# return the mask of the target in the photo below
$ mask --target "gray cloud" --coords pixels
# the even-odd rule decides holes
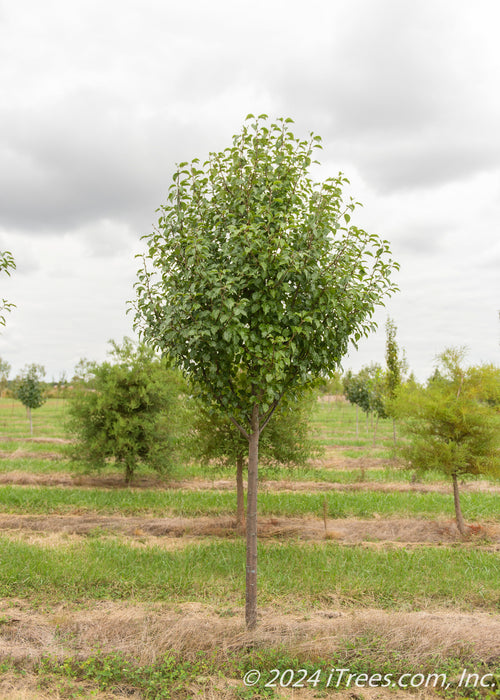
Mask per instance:
[[[386,0],[378,3],[355,2],[341,29],[333,28],[331,41],[321,45],[315,70],[311,73],[308,64],[298,62],[282,76],[286,86],[284,96],[287,110],[300,99],[300,123],[306,123],[312,113],[327,146],[339,161],[353,161],[365,178],[381,191],[440,184],[500,166],[500,141],[498,130],[500,107],[494,86],[500,82],[500,68],[495,27],[498,10],[492,2],[479,2],[473,11],[470,5],[460,2],[453,7],[460,11],[451,13],[449,3],[443,2],[402,3],[397,0]]]
[[[140,210],[156,208],[161,190],[165,191],[174,164],[181,154],[180,145],[187,134],[185,128],[167,117],[158,129],[158,115],[142,119],[125,104],[117,100],[113,103],[108,97],[95,91],[88,90],[67,98],[62,104],[55,104],[30,119],[12,121],[7,125],[3,119],[2,131],[9,139],[6,156],[9,167],[2,170],[0,177],[0,205],[4,225],[54,231],[101,218],[128,219]]]
[[[43,15],[12,10],[4,34],[8,47],[9,31],[22,31],[33,40],[31,51],[11,42],[10,48],[18,60],[4,61],[0,79],[12,98],[0,110],[0,155],[5,166],[0,173],[0,205],[3,226],[48,232],[61,231],[99,219],[115,219],[141,227],[166,194],[174,163],[225,145],[247,111],[275,110],[298,117],[298,128],[317,129],[340,164],[351,161],[380,193],[453,181],[500,164],[499,108],[489,86],[496,69],[487,15],[469,25],[467,12],[449,17],[447,2],[404,3],[392,0],[377,3],[355,0],[349,6],[312,2],[308,11],[299,5],[279,2],[267,9],[268,22],[262,22],[258,12],[264,5],[217,3],[189,3],[195,14],[155,2],[147,2],[142,13],[134,2],[127,2],[117,17],[105,6],[79,2],[78,22],[70,13],[49,12]],[[475,31],[483,41],[481,55],[468,43]]]
[[[342,169],[353,182],[352,195],[365,203],[355,222],[389,239],[402,268],[397,280],[402,290],[379,319],[393,313],[407,342],[409,358],[424,376],[429,358],[463,333],[462,344],[477,331],[476,358],[480,349],[498,353],[498,338],[484,340],[491,300],[499,298],[494,266],[499,212],[500,124],[500,54],[497,37],[499,10],[497,0],[376,0],[339,2],[284,0],[188,0],[178,3],[149,0],[46,2],[4,0],[0,8],[0,227],[3,249],[12,248],[19,266],[8,284],[17,307],[0,339],[0,354],[18,365],[40,360],[70,373],[72,359],[101,353],[108,339],[130,331],[130,318],[124,318],[125,300],[131,297],[140,235],[150,232],[158,205],[165,200],[175,163],[226,147],[248,112],[294,117],[299,137],[313,130],[325,139],[318,178]],[[377,339],[365,361],[383,360],[383,340]]]

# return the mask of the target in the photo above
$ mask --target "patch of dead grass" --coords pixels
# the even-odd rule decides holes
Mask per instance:
[[[4,451],[0,451],[0,459],[32,459],[51,460],[55,460],[64,459],[64,455],[60,453],[54,452],[32,452],[18,448],[12,452]]]
[[[128,690],[124,692],[115,689],[111,692],[99,691],[97,684],[85,681],[73,681],[56,677],[46,676],[42,679],[36,674],[32,672],[24,672],[22,677],[13,673],[4,674],[0,680],[0,697],[4,700],[55,700],[64,698],[87,697],[97,700],[141,700],[143,696],[133,691]]]
[[[98,648],[105,652],[120,652],[145,665],[152,663],[169,651],[176,651],[186,659],[195,660],[198,652],[216,652],[220,654],[253,648],[282,648],[292,656],[306,657],[313,662],[345,651],[346,643],[362,640],[355,652],[363,655],[362,644],[370,644],[370,657],[375,664],[374,649],[379,649],[381,667],[387,660],[388,651],[395,653],[411,667],[440,659],[457,658],[493,663],[500,661],[500,615],[479,612],[465,613],[443,610],[428,612],[391,612],[375,609],[345,611],[336,607],[299,614],[286,614],[272,608],[262,609],[258,629],[252,633],[246,631],[241,609],[221,610],[199,603],[185,603],[173,606],[166,604],[132,604],[110,601],[89,603],[81,610],[64,603],[45,613],[32,608],[23,601],[3,601],[0,607],[2,614],[0,657],[13,658],[19,662],[36,660],[47,653],[61,658],[72,654],[84,659]]]
[[[431,493],[442,493],[451,494],[451,484],[446,482],[422,483],[396,482],[376,482],[360,481],[348,484],[317,481],[295,481],[284,479],[260,481],[260,491],[300,492],[357,491],[374,491],[388,493],[400,492]],[[53,473],[35,473],[19,470],[0,473],[0,484],[116,489],[125,487],[125,481],[122,473],[102,475],[77,474],[61,472]],[[235,483],[234,479],[196,479],[169,481],[150,475],[137,475],[128,489],[148,489],[155,488],[197,491],[215,490],[220,491],[235,491]],[[500,493],[500,486],[483,480],[469,482],[461,486],[461,492]],[[34,454],[30,455],[35,458],[62,459],[62,455],[55,453]]]
[[[292,539],[314,542],[328,540],[347,545],[363,544],[375,547],[454,544],[466,547],[479,547],[500,551],[500,523],[474,524],[469,526],[469,536],[465,541],[460,535],[453,519],[426,520],[417,518],[386,518],[376,517],[364,520],[353,518],[327,520],[326,525],[320,518],[259,518],[259,539]],[[0,514],[0,529],[5,535],[13,538],[50,543],[49,534],[53,536],[54,546],[72,536],[121,536],[147,544],[153,544],[173,548],[179,548],[200,538],[230,538],[241,537],[242,533],[237,531],[235,520],[230,517],[176,517],[168,518],[129,516],[110,516],[90,514],[74,515],[26,515]]]

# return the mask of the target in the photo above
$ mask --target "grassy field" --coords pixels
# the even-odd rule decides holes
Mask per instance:
[[[286,470],[264,464],[261,470],[259,568],[260,622],[256,633],[246,633],[243,620],[245,557],[244,539],[234,528],[235,498],[234,473],[215,464],[179,463],[167,477],[144,468],[132,487],[125,488],[121,474],[112,463],[99,474],[88,474],[84,465],[70,462],[64,425],[67,401],[54,398],[34,412],[34,434],[31,438],[24,408],[12,399],[1,399],[0,412],[0,698],[43,698],[305,698],[487,698],[497,697],[500,680],[500,481],[491,480],[462,484],[462,506],[471,535],[461,539],[454,526],[451,487],[437,472],[422,479],[399,466],[392,450],[392,422],[380,421],[375,442],[371,423],[360,417],[356,430],[356,411],[345,402],[319,402],[313,414],[314,439],[323,452],[306,467]],[[262,677],[254,686],[244,686],[244,674],[258,669]],[[391,673],[392,685],[359,680]],[[350,668],[351,681],[333,674],[338,668]],[[464,669],[479,678],[459,683]],[[398,680],[403,674],[413,681],[405,687]],[[426,681],[434,674],[443,674],[438,683]]]
[[[430,547],[372,550],[360,546],[346,547],[333,543],[264,542],[260,546],[260,600],[263,605],[277,604],[302,611],[310,606],[323,606],[333,599],[345,606],[364,605],[401,610],[435,609],[442,605],[456,609],[500,610],[499,561],[495,552],[472,549],[447,549]],[[173,551],[166,551],[161,546],[131,545],[117,538],[102,537],[97,534],[83,542],[66,539],[40,544],[13,541],[7,537],[0,542],[0,597],[20,596],[42,604],[85,599],[131,599],[145,601],[203,601],[216,606],[222,603],[241,606],[244,601],[244,543],[220,540],[186,545]]]
[[[233,491],[172,489],[167,486],[161,490],[117,488],[117,489],[39,487],[4,485],[0,492],[0,513],[88,513],[180,517],[231,515],[235,513],[236,497]],[[276,491],[261,491],[258,504],[258,513],[263,516],[308,517],[322,517],[325,511],[329,518],[375,518],[379,516],[397,516],[410,515],[422,518],[453,517],[453,500],[446,493],[428,492],[342,491],[317,493]],[[465,493],[462,498],[463,508],[469,519],[499,520],[500,493]]]

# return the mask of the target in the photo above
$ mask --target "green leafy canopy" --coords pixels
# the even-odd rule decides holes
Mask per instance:
[[[463,364],[465,348],[449,348],[438,357],[440,370],[429,382],[427,387],[408,386],[400,388],[395,405],[396,412],[401,421],[401,429],[409,440],[400,447],[400,451],[412,467],[421,470],[438,469],[447,475],[487,475],[496,476],[500,474],[500,369],[491,365],[481,365],[465,368]]]
[[[179,164],[165,204],[159,208],[158,226],[147,239],[148,250],[136,284],[136,324],[147,342],[167,353],[198,385],[204,398],[218,404],[242,425],[248,425],[250,406],[258,404],[264,423],[284,393],[307,384],[311,377],[334,372],[347,350],[350,339],[355,343],[374,328],[373,313],[385,296],[397,290],[390,277],[397,264],[391,258],[388,242],[350,224],[356,202],[343,200],[342,189],[348,182],[342,174],[315,184],[308,173],[321,138],[312,134],[303,141],[290,132],[291,119],[280,119],[270,124],[266,116],[250,117],[225,151],[211,154],[203,166],[197,161]]]
[[[45,374],[45,369],[41,365],[31,364],[24,369],[18,382],[16,396],[27,409],[37,409],[45,403],[46,397],[44,394],[44,387],[41,380]]]
[[[88,379],[88,384],[81,381],[74,390],[68,409],[69,418],[67,428],[75,441],[74,456],[96,469],[103,468],[109,458],[114,458],[116,462],[125,468],[126,481],[130,481],[139,464],[146,463],[161,473],[166,471],[171,464],[174,453],[174,431],[180,386],[179,377],[167,367],[165,361],[155,356],[152,350],[142,345],[137,347],[126,337],[121,345],[111,341],[113,362],[96,363],[80,362]]]

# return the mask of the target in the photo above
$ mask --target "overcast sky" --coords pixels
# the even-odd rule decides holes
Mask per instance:
[[[314,175],[321,179],[341,171],[352,181],[348,193],[364,204],[352,222],[389,240],[402,269],[396,278],[401,291],[377,314],[380,330],[343,362],[355,370],[372,361],[384,362],[384,321],[389,314],[398,328],[397,338],[419,380],[431,374],[435,355],[450,346],[467,345],[469,362],[499,362],[500,249],[500,2],[494,0],[197,0],[0,0],[0,249],[13,252],[17,266],[11,277],[0,276],[0,295],[17,304],[0,335],[0,357],[12,364],[12,377],[28,363],[44,364],[49,380],[71,375],[78,359],[104,360],[108,340],[132,335],[132,317],[126,315],[127,300],[132,299],[142,235],[151,233],[157,207],[164,201],[176,163],[228,146],[249,112],[294,118],[294,134],[305,137],[312,130],[323,137],[322,166]]]

